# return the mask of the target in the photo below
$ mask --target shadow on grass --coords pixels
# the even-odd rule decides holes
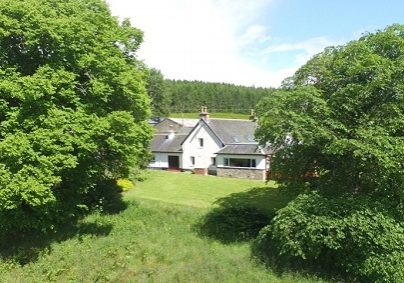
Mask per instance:
[[[214,203],[219,206],[214,208],[205,215],[194,227],[199,235],[217,240],[223,243],[230,243],[234,242],[247,241],[256,237],[261,229],[270,223],[277,210],[285,206],[294,196],[283,190],[270,187],[254,187],[247,191],[239,193],[234,193],[218,200]]]
[[[128,205],[123,199],[122,192],[122,188],[116,184],[116,180],[107,180],[102,183],[98,185],[95,189],[88,191],[84,201],[90,209],[98,211],[102,214],[116,214],[126,209]]]
[[[87,235],[98,236],[106,236],[112,231],[112,224],[82,223],[77,223],[75,224],[69,224],[59,228],[57,232],[49,232],[45,233],[37,232],[29,232],[22,234],[11,236],[4,236],[1,238],[0,249],[0,260],[10,260],[19,264],[24,265],[36,261],[41,254],[45,254],[51,252],[51,244],[55,242],[61,242],[73,238],[78,237],[79,239]]]
[[[82,201],[86,205],[86,210],[71,210],[77,201],[63,197],[59,197],[67,203],[66,207],[61,206],[59,209],[65,212],[60,215],[64,220],[61,224],[55,216],[55,223],[52,229],[45,229],[42,231],[36,230],[21,232],[0,233],[0,260],[10,260],[19,264],[24,265],[37,260],[41,254],[51,253],[51,243],[65,241],[69,239],[76,238],[80,239],[89,235],[96,237],[107,236],[111,231],[114,225],[101,223],[95,218],[94,223],[83,219],[85,215],[95,214],[104,215],[116,214],[126,209],[128,205],[122,198],[121,190],[114,181],[108,181],[98,185],[94,190],[88,190]],[[72,216],[66,216],[66,211],[70,211]]]

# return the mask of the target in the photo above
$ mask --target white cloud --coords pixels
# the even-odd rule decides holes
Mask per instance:
[[[266,48],[261,52],[264,54],[271,54],[284,52],[299,51],[299,53],[295,57],[296,62],[300,65],[303,64],[314,55],[322,51],[326,47],[331,46],[337,44],[331,41],[324,37],[317,37],[313,38],[299,42],[293,43],[288,43],[270,46]]]
[[[240,38],[240,41],[239,39],[241,45],[245,45],[258,42],[259,43],[264,43],[270,40],[272,38],[269,34],[269,28],[261,25],[255,24],[250,26],[249,26],[245,32]]]
[[[312,38],[307,40],[295,43],[289,43],[276,45],[267,47],[264,51],[264,53],[269,53],[282,52],[299,50],[303,50],[307,52],[308,53],[317,53],[321,51],[323,48],[332,44],[327,38],[321,37],[315,37],[317,38]]]
[[[284,78],[293,74],[297,66],[287,67],[277,70],[270,70],[256,64],[265,53],[257,52],[255,60],[242,56],[240,49],[242,44],[247,45],[252,42],[264,43],[269,40],[268,27],[256,24],[255,19],[265,8],[270,6],[272,0],[207,0],[203,1],[195,0],[138,0],[134,1],[124,0],[106,0],[110,5],[112,13],[121,18],[130,18],[133,25],[143,30],[145,34],[144,41],[138,53],[139,58],[143,59],[149,66],[160,69],[167,78],[176,79],[196,80],[232,83],[242,85],[269,86],[278,86]],[[283,48],[279,46],[273,49],[268,48],[265,52],[275,52],[276,48],[281,52]],[[289,49],[285,45],[283,49]]]

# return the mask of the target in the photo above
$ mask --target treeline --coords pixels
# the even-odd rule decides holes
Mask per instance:
[[[188,112],[194,112],[198,111],[202,105],[207,106],[210,112],[250,113],[250,109],[254,108],[260,99],[272,93],[275,90],[271,88],[251,87],[241,86],[223,83],[214,83],[198,81],[170,80],[165,80],[165,95],[169,97],[169,113]]]

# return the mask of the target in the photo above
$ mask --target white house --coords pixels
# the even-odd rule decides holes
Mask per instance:
[[[155,125],[156,130],[151,147],[153,158],[149,166],[151,168],[158,169],[181,170],[191,170],[198,174],[212,174],[220,176],[225,176],[241,178],[260,179],[264,180],[269,167],[269,158],[270,152],[266,149],[262,148],[254,139],[254,134],[256,127],[256,122],[248,120],[224,119],[210,119],[205,106],[201,113],[201,119],[178,119],[168,118]]]

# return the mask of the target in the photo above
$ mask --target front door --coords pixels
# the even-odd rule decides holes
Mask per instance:
[[[172,170],[178,170],[180,169],[179,162],[179,156],[168,156],[168,168]]]

